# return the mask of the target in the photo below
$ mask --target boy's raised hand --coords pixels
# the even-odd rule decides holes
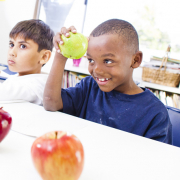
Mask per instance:
[[[62,44],[64,43],[62,39],[61,38],[62,33],[64,36],[69,37],[70,36],[69,32],[71,31],[73,33],[77,33],[77,31],[75,27],[73,26],[72,26],[67,29],[66,27],[62,27],[60,32],[59,32],[55,35],[53,39],[53,43],[55,48],[58,53],[62,53],[60,51],[59,44],[63,45]]]

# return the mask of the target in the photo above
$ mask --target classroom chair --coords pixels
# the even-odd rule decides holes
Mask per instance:
[[[173,143],[174,146],[180,147],[180,109],[175,108],[168,106],[165,107],[167,108],[171,123],[172,123]]]

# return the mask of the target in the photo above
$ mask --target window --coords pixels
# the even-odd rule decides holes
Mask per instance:
[[[130,22],[136,29],[139,35],[140,44],[140,48],[144,53],[144,60],[148,60],[151,55],[163,56],[166,49],[168,45],[171,45],[171,57],[174,58],[180,59],[180,10],[179,12],[180,4],[180,0],[163,1],[165,0],[153,0],[149,1],[139,0],[128,0],[124,1],[120,0],[57,0],[42,0],[41,5],[40,14],[40,18],[49,24],[53,28],[55,32],[59,31],[62,26],[70,27],[68,26],[73,25],[77,28],[78,32],[82,32],[84,35],[88,36],[93,29],[99,24],[106,20],[113,18],[123,19]],[[87,11],[85,5],[87,2]]]
[[[74,26],[77,28],[78,32],[82,32],[84,18],[85,8],[85,1],[83,0],[41,0],[40,8],[39,19],[40,19],[47,23],[54,31],[56,33],[60,31],[61,27],[65,26],[66,27]]]
[[[171,45],[171,57],[174,58],[180,59],[180,13],[179,9],[180,7],[180,1],[178,0],[165,1],[161,0],[153,0],[149,1],[141,0],[128,0],[124,1],[120,0],[89,0],[88,3],[84,29],[83,34],[87,35],[99,24],[104,21],[112,18],[116,18],[125,20],[131,23],[136,29],[139,35],[140,45],[141,50],[144,52],[144,60],[148,59],[149,61],[149,56],[155,55],[159,56],[163,56],[166,49],[169,44]]]

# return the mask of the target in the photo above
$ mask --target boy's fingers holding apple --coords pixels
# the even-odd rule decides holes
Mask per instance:
[[[56,50],[58,50],[59,49],[58,42],[54,40],[56,39],[54,37],[53,39],[53,43]]]
[[[73,33],[77,33],[77,31],[75,27],[73,26],[71,26],[67,29]]]
[[[60,32],[58,33],[54,36],[53,41],[54,46],[58,53],[62,53],[60,51],[59,44],[62,45],[64,43],[62,39],[61,38],[62,33],[64,36],[69,37],[70,36],[69,32],[71,31],[72,33],[76,33],[77,31],[75,27],[73,26],[72,26],[67,29],[66,27],[62,27]]]
[[[61,33],[65,35],[63,36],[69,37],[70,33],[69,35],[69,31],[66,27],[62,27],[61,29]]]
[[[62,41],[61,37],[61,33],[57,33],[55,37],[55,40],[60,43],[60,41]]]
[[[59,33],[57,33],[53,38],[53,42],[54,46],[58,53],[59,51],[60,53],[59,44],[63,44],[63,41],[62,41],[60,36],[62,35]]]
[[[73,26],[72,26],[67,29],[66,27],[62,27],[61,30],[61,34],[64,34],[64,36],[69,37],[70,36],[69,32],[71,31],[72,33],[76,33],[77,31],[75,27]]]

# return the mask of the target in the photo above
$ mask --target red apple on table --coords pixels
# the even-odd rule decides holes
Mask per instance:
[[[69,134],[67,132],[59,131],[54,131],[52,132],[46,133],[46,134],[36,139],[33,144],[31,148],[31,154],[35,167],[41,176],[43,180],[77,180],[79,177],[83,169],[84,163],[84,152],[83,147],[80,141],[75,135]]]
[[[9,113],[3,110],[1,106],[0,108],[0,142],[5,138],[9,131],[11,127],[12,123],[12,119]]]

